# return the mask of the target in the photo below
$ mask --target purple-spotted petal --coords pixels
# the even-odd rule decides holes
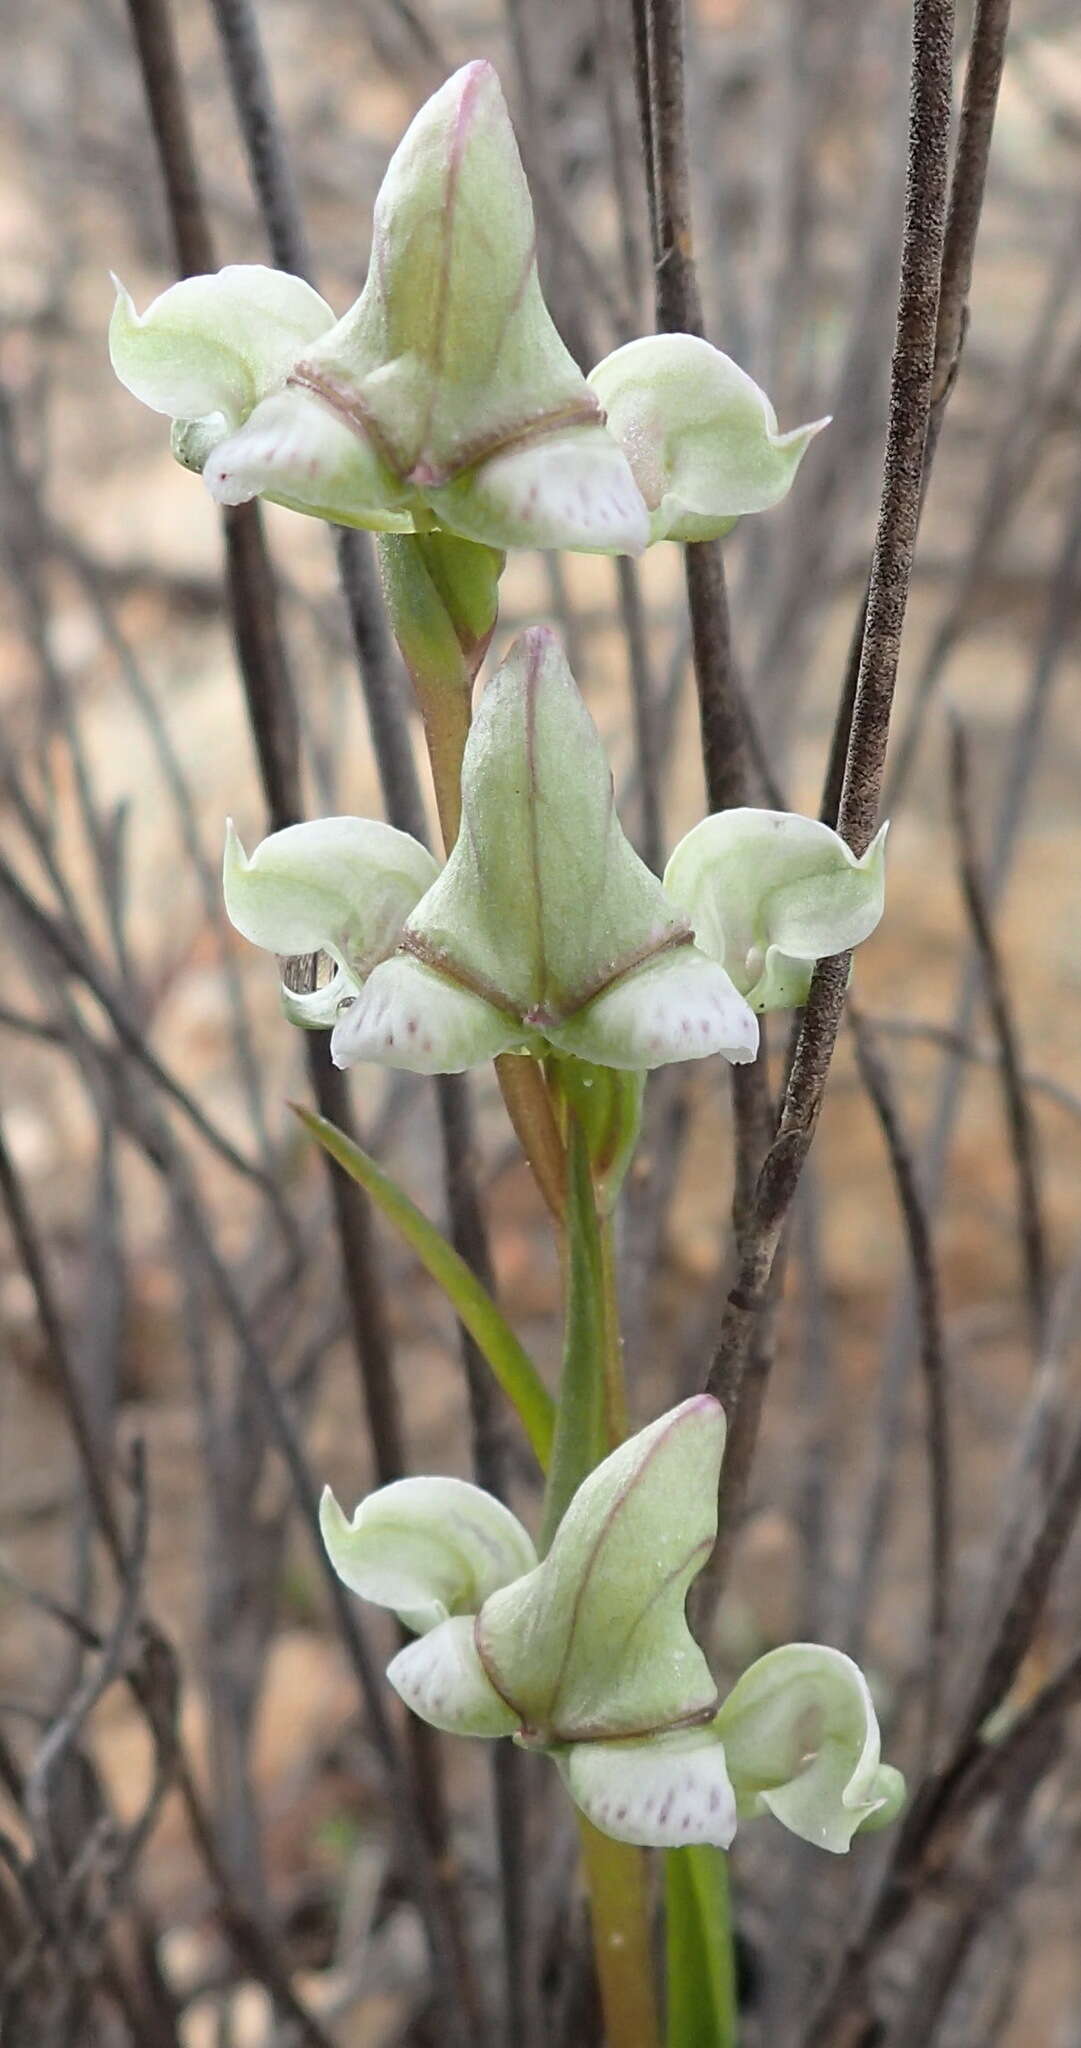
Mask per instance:
[[[367,529],[386,531],[411,531],[414,494],[399,484],[365,436],[304,390],[289,388],[266,398],[236,432],[217,442],[201,471],[210,494],[220,504],[237,505],[262,495],[302,512]]]
[[[493,457],[446,486],[428,493],[430,504],[443,523],[472,540],[498,547],[566,548],[582,552],[640,554],[649,542],[649,515],[625,457],[602,425],[596,422],[545,435]]]
[[[409,1708],[429,1724],[448,1733],[492,1738],[515,1733],[517,1720],[484,1673],[475,1649],[472,1617],[458,1615],[440,1624],[398,1653],[387,1669],[387,1678]]]
[[[756,1018],[723,969],[689,944],[665,953],[620,980],[549,1036],[559,1048],[600,1066],[643,1072],[673,1062],[719,1054],[733,1063],[744,1063],[756,1057],[759,1034]]]
[[[557,1759],[572,1798],[594,1827],[618,1840],[643,1847],[676,1848],[705,1843],[726,1850],[734,1837],[737,1822],[736,1801],[728,1776],[723,1745],[709,1728],[680,1731],[636,1741],[579,1743]]]
[[[345,1068],[366,1061],[423,1074],[462,1072],[522,1045],[522,1026],[480,997],[407,955],[396,955],[375,969],[357,1000],[342,1014],[331,1039],[331,1056],[337,1066]]]

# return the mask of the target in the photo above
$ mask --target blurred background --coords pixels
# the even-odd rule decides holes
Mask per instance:
[[[300,2038],[242,1929],[258,1927],[341,2048],[446,2038],[426,2013],[427,1962],[377,1742],[253,1373],[253,1355],[290,1412],[312,1476],[352,1504],[374,1476],[326,1177],[284,1105],[307,1091],[303,1044],[281,1021],[274,968],[224,925],[216,880],[227,813],[250,847],[266,821],[224,593],[220,517],[198,481],[171,462],[166,428],[113,381],[105,348],[114,270],[143,307],[176,273],[128,15],[115,0],[0,0],[8,58],[0,77],[0,1133],[0,1963],[12,2042],[259,2047]],[[953,1609],[947,1664],[956,1673],[1034,1388],[1051,1418],[1074,1417],[1081,1226],[1081,869],[1078,567],[1081,535],[1081,24],[1066,0],[1026,0],[1011,29],[962,364],[937,451],[907,621],[890,763],[888,913],[855,978],[933,1236],[952,1447]],[[846,654],[861,603],[878,498],[903,199],[910,10],[897,0],[696,0],[688,22],[694,201],[708,334],[768,388],[783,428],[830,412],[787,503],[726,541],[736,652],[773,777],[793,807],[816,812]],[[927,1421],[907,1238],[885,1135],[844,1034],[794,1220],[765,1438],[713,1649],[725,1669],[792,1635],[852,1647],[870,1670],[892,1754],[911,1755],[929,1622]],[[535,191],[543,279],[559,327],[585,367],[653,322],[651,269],[628,28],[620,0],[493,8],[442,0],[259,0],[258,14],[323,294],[343,311],[364,282],[373,199],[390,151],[417,106],[459,61],[487,54],[502,75]],[[638,1422],[702,1383],[726,1285],[731,1152],[726,1074],[709,1062],[654,1079],[645,1150],[623,1219],[629,1375]],[[1081,2038],[1081,1784],[1063,1731],[1054,1773],[980,1868],[976,1920],[933,2026],[911,2042],[1077,2048]],[[305,808],[379,814],[382,799],[328,530],[268,507],[280,618],[300,710]],[[735,1858],[750,2042],[789,2043],[862,1878],[818,1861],[767,1821],[742,1833]],[[637,603],[611,561],[518,556],[508,565],[495,657],[525,622],[555,617],[611,753],[624,822],[646,847],[627,648]],[[467,1395],[453,1323],[401,1244],[376,1226],[379,1292],[360,1313],[386,1322],[411,1469],[471,1470]],[[557,1250],[489,1077],[476,1077],[477,1162],[501,1302],[547,1371],[559,1358]],[[680,558],[661,546],[639,568],[644,660],[664,847],[701,816],[704,800]],[[219,261],[267,260],[210,7],[180,0],[174,18]],[[532,1811],[533,1952],[550,1993],[547,2040],[590,2041],[569,1844],[547,1796]],[[445,1217],[432,1087],[362,1070],[350,1083],[364,1139],[431,1216]],[[497,1929],[485,1759],[439,1741],[457,1873],[487,1976]],[[1081,1552],[1069,1548],[1011,1698],[1015,1709],[1076,1641]],[[105,1472],[134,1557],[127,1593],[173,1647],[146,1648],[95,1537],[92,1471]],[[217,1841],[209,1859],[172,1777],[174,1717]],[[895,1956],[885,1995],[907,1996],[920,1943]],[[63,1376],[89,1416],[90,1452],[74,1448]],[[536,1489],[517,1451],[518,1507],[532,1517]],[[379,1657],[393,1639],[365,1615]]]

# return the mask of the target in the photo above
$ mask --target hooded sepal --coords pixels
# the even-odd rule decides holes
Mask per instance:
[[[837,833],[821,822],[794,814],[738,807],[706,818],[683,839],[668,862],[663,885],[670,900],[693,924],[697,946],[723,966],[754,1011],[797,1007],[805,1001],[816,961],[851,949],[872,934],[883,913],[885,824],[861,858],[856,857]]]
[[[462,773],[463,826],[444,872],[409,922],[406,939],[422,958],[452,963],[457,977],[556,1042],[559,1028],[611,982],[690,933],[653,876],[629,846],[615,813],[611,775],[600,738],[571,674],[558,639],[549,628],[537,627],[523,634],[486,688],[471,730]]]
[[[581,1743],[555,1756],[571,1797],[590,1822],[602,1832],[627,1843],[650,1848],[676,1848],[705,1843],[726,1850],[735,1835],[737,1820],[736,1800],[727,1774],[724,1747],[710,1728],[692,1728],[636,1740]]]
[[[357,1595],[394,1611],[405,1626],[423,1635],[452,1616],[473,1615],[489,1595],[534,1569],[537,1555],[528,1533],[509,1509],[482,1489],[454,1477],[415,1477],[393,1482],[362,1500],[349,1521],[329,1488],[325,1489],[319,1510],[323,1541],[339,1578]]]
[[[465,1614],[447,1619],[398,1653],[387,1669],[387,1677],[406,1705],[423,1720],[446,1733],[486,1738],[513,1735],[517,1726],[516,1717],[494,1689],[484,1671],[476,1651],[473,1619]]]
[[[829,422],[822,420],[781,434],[768,396],[729,358],[695,335],[675,334],[642,338],[618,349],[594,368],[588,380],[605,410],[610,433],[624,451],[651,517],[650,539],[692,542],[723,536],[741,515],[769,509],[787,494],[809,442]]]
[[[188,277],[163,291],[140,316],[127,290],[116,279],[117,296],[109,332],[110,358],[118,379],[147,406],[180,422],[218,422],[218,439],[240,425],[262,399],[282,385],[296,357],[335,324],[332,311],[306,281],[260,265],[233,265],[213,274]]]
[[[492,546],[576,547],[637,553],[648,539],[648,518],[624,456],[605,431],[601,407],[554,327],[539,286],[531,199],[498,78],[490,63],[465,65],[422,107],[393,155],[376,203],[372,257],[365,289],[355,306],[294,368],[294,378],[372,441],[394,473],[444,525],[475,541]]]
[[[481,456],[555,420],[600,420],[600,407],[552,324],[538,284],[532,204],[497,73],[483,59],[463,66],[420,109],[391,158],[375,206],[373,245],[367,283],[358,302],[309,354],[298,373],[316,390],[321,384],[373,434],[399,476],[428,489],[473,466]]]
[[[811,1644],[791,1644],[768,1653],[747,1670],[727,1698],[712,1724],[723,1745],[741,1815],[767,1810],[799,1837],[835,1853],[844,1853],[861,1827],[884,1825],[895,1817],[905,1796],[902,1774],[881,1762],[879,1728],[867,1682],[854,1662],[838,1650]]]
[[[335,963],[335,973],[329,985],[306,997],[283,988],[283,1001],[292,1021],[314,1029],[335,1024],[343,1003],[355,999],[372,968],[394,950],[407,916],[439,872],[432,855],[409,835],[381,822],[349,817],[335,817],[288,826],[264,839],[248,857],[230,819],[228,824],[223,871],[225,907],[232,923],[250,942],[283,957],[323,952]]]
[[[724,1413],[709,1395],[685,1401],[616,1450],[578,1487],[544,1560],[534,1572],[487,1600],[477,1617],[476,1637],[481,1660],[496,1689],[516,1711],[527,1738],[546,1745],[633,1735],[703,1718],[715,1704],[715,1688],[704,1659],[688,1628],[684,1611],[688,1587],[707,1560],[715,1537],[717,1484],[724,1439]]]

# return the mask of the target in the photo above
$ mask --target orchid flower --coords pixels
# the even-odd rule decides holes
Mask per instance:
[[[307,996],[284,990],[285,1011],[296,1024],[333,1028],[332,1056],[343,1067],[365,1060],[424,1073],[459,1071],[506,1052],[567,1054],[597,1066],[635,1073],[716,1053],[737,1064],[755,1057],[759,1035],[754,1010],[803,1001],[814,959],[858,944],[882,915],[882,837],[861,861],[816,821],[771,812],[737,811],[704,821],[675,850],[663,885],[634,853],[619,824],[603,745],[551,630],[535,627],[521,637],[487,686],[466,744],[460,833],[444,869],[409,836],[369,820],[334,818],[290,827],[265,839],[249,857],[230,825],[223,881],[228,914],[245,937],[280,956],[322,951],[334,967],[329,985]]]
[[[727,1848],[740,1817],[767,1810],[795,1833],[834,1852],[846,1851],[856,1831],[892,1819],[904,1794],[899,1773],[881,1763],[877,1720],[866,1682],[851,1660],[833,1649],[797,1643],[771,1652],[750,1667],[723,1702],[684,1615],[688,1589],[712,1550],[725,1419],[718,1402],[702,1394],[674,1408],[608,1456],[578,1488],[541,1562],[525,1529],[502,1503],[462,1480],[437,1478],[406,1479],[371,1495],[349,1520],[328,1488],[323,1497],[320,1525],[332,1564],[352,1591],[397,1613],[418,1638],[394,1657],[387,1676],[407,1705],[430,1724],[453,1733],[513,1739],[552,1756],[576,1804],[600,1830],[629,1843],[663,1848],[704,1842]]]
[[[499,81],[490,63],[463,66],[420,110],[391,159],[375,208],[372,256],[363,293],[341,320],[304,280],[258,266],[234,266],[172,285],[140,315],[120,285],[109,336],[113,369],[135,396],[173,420],[173,450],[225,505],[262,495],[297,511],[387,533],[425,532],[434,525],[497,550],[519,547],[639,554],[653,537],[699,538],[726,531],[738,512],[762,509],[785,494],[816,425],[779,437],[770,402],[734,364],[694,336],[663,337],[618,350],[585,379],[555,329],[539,286],[531,199]]]
[[[273,834],[248,858],[232,832],[226,850],[225,899],[232,922],[248,937],[278,953],[322,949],[335,964],[334,980],[316,999],[287,999],[295,1021],[325,1024],[336,1011],[331,1055],[343,1067],[365,1060],[421,1072],[458,1071],[508,1051],[568,1053],[602,1066],[638,1071],[718,1051],[735,1062],[755,1056],[757,1022],[724,969],[694,946],[689,925],[630,846],[615,814],[611,777],[601,741],[552,631],[536,627],[522,636],[486,688],[467,743],[462,780],[463,824],[443,872],[411,841],[360,820],[330,820]]]

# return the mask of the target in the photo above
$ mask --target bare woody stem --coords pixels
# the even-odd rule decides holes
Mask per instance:
[[[636,75],[653,244],[657,325],[660,331],[704,334],[704,321],[694,253],[684,75],[683,0],[633,0]],[[726,581],[720,541],[688,544],[684,559],[707,803],[710,813],[745,804],[752,798],[749,722],[733,651]],[[773,1128],[767,1065],[763,1059],[748,1068],[733,1070],[732,1095],[736,1147],[733,1219],[738,1241],[747,1219],[750,1192]]]
[[[932,400],[946,200],[954,20],[950,0],[915,0],[907,196],[882,493],[837,826],[856,854],[864,852],[876,829],[885,755],[920,509],[924,459]],[[796,1044],[778,1127],[757,1179],[735,1286],[729,1296],[707,1385],[728,1400],[729,1428],[714,1579],[718,1583],[740,1512],[757,1437],[769,1361],[754,1346],[767,1307],[775,1258],[803,1163],[813,1137],[842,1016],[848,973],[848,957],[819,963]]]

